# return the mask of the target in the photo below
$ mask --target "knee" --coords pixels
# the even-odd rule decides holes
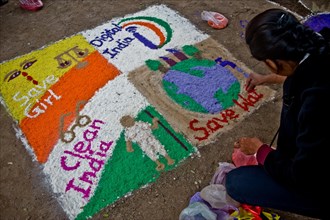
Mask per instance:
[[[227,194],[233,199],[237,201],[238,202],[242,202],[241,200],[242,196],[244,193],[244,181],[245,183],[244,176],[246,175],[243,169],[239,168],[236,168],[227,173],[226,177],[225,186]]]
[[[258,188],[262,186],[263,183],[264,185],[264,179],[265,173],[263,169],[261,167],[257,166],[243,166],[236,168],[227,173],[226,178],[225,185],[227,194],[235,200],[241,203],[244,203],[245,197],[250,194],[251,195],[255,193]],[[254,181],[257,179],[259,181]]]
[[[226,174],[225,185],[226,190],[228,195],[232,196],[232,194],[236,194],[233,192],[237,191],[234,189],[236,188],[235,185],[237,183],[236,174],[236,170],[238,169],[233,169],[235,170],[232,170]]]

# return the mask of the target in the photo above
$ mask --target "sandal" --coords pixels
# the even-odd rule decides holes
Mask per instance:
[[[43,6],[43,4],[41,0],[19,0],[20,6],[23,9],[30,11],[36,11],[40,10]]]

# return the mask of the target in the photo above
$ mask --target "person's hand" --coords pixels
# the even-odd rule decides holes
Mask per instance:
[[[249,76],[246,81],[245,88],[247,92],[250,92],[254,90],[256,86],[264,84],[277,84],[285,82],[286,76],[278,75],[273,73],[265,74],[265,75],[254,73],[250,73]]]
[[[252,155],[256,153],[257,153],[258,149],[263,145],[263,143],[260,139],[255,137],[252,138],[248,137],[243,137],[234,143],[234,148],[236,148],[240,149],[240,151],[247,155]]]
[[[267,83],[268,76],[266,75],[259,74],[255,73],[250,73],[249,76],[246,81],[245,87],[247,92],[250,92],[254,90],[256,86],[266,83]]]

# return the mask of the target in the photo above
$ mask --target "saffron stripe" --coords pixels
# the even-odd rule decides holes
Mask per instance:
[[[159,46],[161,47],[164,43],[166,39],[165,38],[164,34],[162,32],[158,27],[153,24],[145,22],[130,22],[123,25],[123,27],[125,27],[131,25],[137,24],[138,25],[145,26],[149,28],[155,32],[158,37],[159,35],[160,41]]]
[[[35,118],[30,118],[26,117],[21,121],[20,126],[28,141],[33,149],[37,159],[41,163],[45,163],[49,155],[60,136],[59,129],[61,116],[65,114],[71,113],[66,119],[64,126],[65,131],[76,118],[75,111],[76,105],[80,100],[88,101],[95,93],[98,89],[105,85],[108,81],[113,79],[119,74],[119,70],[115,66],[111,64],[97,52],[92,52],[84,61],[88,61],[88,65],[84,68],[79,69],[73,68],[63,76],[60,79],[60,80],[49,89],[61,99],[56,100],[55,98],[50,99],[53,104],[48,106],[44,113]],[[49,97],[50,93],[46,92],[37,104],[31,109],[30,114],[34,114],[33,109],[39,106],[41,102]]]

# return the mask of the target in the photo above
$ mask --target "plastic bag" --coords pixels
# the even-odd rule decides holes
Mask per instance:
[[[200,192],[196,192],[190,199],[189,204],[196,203],[194,202],[199,202],[203,203],[206,201],[202,199],[200,195]]]
[[[220,184],[225,185],[225,178],[227,173],[233,169],[236,168],[234,164],[226,162],[219,162],[219,166],[216,171],[211,180],[210,184]]]
[[[247,210],[246,210],[241,207],[240,206],[238,211],[234,211],[230,216],[232,220],[263,220],[260,217],[255,215]]]
[[[242,152],[237,148],[234,148],[234,150],[232,154],[232,160],[236,167],[244,166],[249,165],[257,165],[258,163],[255,155],[247,155]]]
[[[278,215],[278,214],[268,210],[267,211],[262,208],[263,207],[257,206],[253,206],[245,204],[242,204],[239,208],[239,209],[231,213],[229,218],[226,220],[282,220],[281,216]]]
[[[218,209],[222,208],[227,204],[226,199],[226,191],[225,187],[221,184],[212,184],[203,188],[200,194],[201,198],[208,202],[213,208],[217,208]]]
[[[240,204],[233,200],[228,196],[224,185],[220,184],[210,184],[202,189],[200,193],[200,197],[211,205],[212,208],[225,210],[229,208],[230,209],[236,208],[234,207],[239,207]]]
[[[195,202],[191,204],[187,207],[188,208],[183,209],[179,216],[179,220],[217,220],[217,215],[213,212],[211,211],[207,205],[200,202]]]
[[[228,204],[222,208],[220,209],[212,208],[212,206],[200,196],[200,192],[196,192],[191,198],[189,204],[191,204],[195,202],[199,202],[204,204],[208,206],[211,211],[217,215],[217,220],[228,220],[230,216],[229,212],[230,213],[231,213],[235,211],[238,211],[238,206],[235,206]]]
[[[221,29],[225,28],[228,24],[228,19],[223,15],[219,13],[210,11],[202,11],[201,16],[202,20],[203,20],[207,21],[209,26],[216,29]]]

